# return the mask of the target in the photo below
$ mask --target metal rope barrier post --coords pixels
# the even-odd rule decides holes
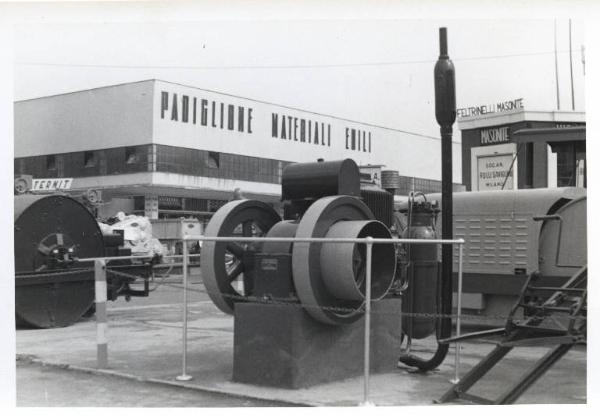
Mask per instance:
[[[370,325],[371,303],[371,274],[372,252],[372,237],[365,237],[366,249],[366,276],[365,299],[365,306],[364,351],[364,394],[362,406],[374,406],[369,400],[370,385],[369,383],[370,369]]]
[[[463,261],[463,244],[460,242],[459,247],[458,280],[457,295],[456,331],[456,336],[461,336],[461,321],[462,299],[462,289],[463,277],[462,273]],[[460,350],[461,346],[460,342],[455,342],[455,377],[451,382],[457,384],[460,380]]]
[[[183,248],[183,287],[183,304],[182,347],[182,374],[176,377],[177,380],[182,381],[188,381],[192,379],[192,377],[186,373],[187,365],[187,297],[188,285],[187,281],[188,275],[188,247],[187,240],[184,235],[182,242]]]
[[[107,294],[106,271],[106,262],[100,258],[95,261],[95,305],[97,344],[97,365],[99,369],[106,369],[108,365],[107,322]]]

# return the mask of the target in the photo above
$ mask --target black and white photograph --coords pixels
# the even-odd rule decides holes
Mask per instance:
[[[588,352],[588,289],[588,255],[594,271],[594,205],[588,210],[588,183],[594,181],[594,137],[597,133],[598,8],[593,2],[333,1],[266,1],[0,2],[0,130],[4,139],[2,224],[7,233],[2,241],[5,275],[2,282],[2,406],[9,408],[167,408],[358,407],[368,411],[392,407],[458,410],[468,405],[518,405],[575,405],[572,410],[587,411],[596,400],[595,351]],[[587,154],[587,118],[591,120],[591,152]]]

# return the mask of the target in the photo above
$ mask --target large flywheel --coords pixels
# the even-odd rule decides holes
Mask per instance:
[[[201,261],[203,280],[209,296],[218,308],[226,313],[232,314],[235,302],[251,295],[251,287],[248,286],[250,281],[246,273],[245,256],[251,251],[259,251],[261,243],[227,242],[204,241],[202,250]],[[205,236],[229,236],[260,237],[265,236],[272,226],[281,220],[279,214],[268,204],[254,200],[237,200],[228,203],[222,207],[214,214],[205,231]]]
[[[308,313],[318,321],[334,325],[351,323],[361,317],[365,290],[365,244],[340,244],[295,242],[293,246],[292,265],[294,283],[298,297]],[[376,238],[391,238],[389,231],[381,222],[374,221],[374,216],[370,209],[359,199],[351,196],[328,196],[315,201],[305,213],[297,227],[296,238],[312,237],[361,238],[368,236]],[[393,280],[395,265],[394,247],[389,244],[373,245],[372,270],[372,295],[374,299],[381,297],[387,292]]]

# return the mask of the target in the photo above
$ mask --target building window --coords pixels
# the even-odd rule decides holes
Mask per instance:
[[[182,198],[169,196],[159,196],[158,199],[158,208],[160,209],[173,210],[182,210],[183,205],[182,202]]]
[[[220,166],[220,153],[214,152],[209,152],[208,154],[207,163],[207,167],[210,168],[219,168]]]
[[[47,170],[52,170],[56,169],[56,156],[54,155],[50,155],[46,156],[46,166]]]
[[[185,206],[185,210],[203,212],[208,211],[208,199],[187,198],[184,200]]]
[[[208,210],[211,212],[215,212],[220,208],[227,203],[227,200],[217,200],[211,199],[209,200],[208,201]]]
[[[134,210],[143,211],[145,210],[145,197],[143,196],[133,196],[134,208]]]
[[[524,188],[534,188],[534,143],[525,143],[525,155],[526,159],[525,166],[525,183]]]
[[[577,163],[575,149],[575,145],[572,143],[559,143],[553,146],[557,154],[557,187],[564,187],[575,186],[576,184]]]
[[[125,156],[126,164],[134,164],[138,162],[138,155],[135,147],[126,147],[125,150]]]
[[[93,151],[87,151],[85,152],[84,153],[84,166],[87,167],[94,167],[96,164],[96,159],[95,155]]]

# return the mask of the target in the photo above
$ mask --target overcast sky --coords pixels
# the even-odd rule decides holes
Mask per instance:
[[[364,20],[316,20],[161,22],[44,23],[36,22],[15,25],[14,99],[18,100],[151,78],[156,78],[400,129],[438,136],[433,109],[433,68],[439,52],[438,27],[448,27],[449,53],[456,65],[457,107],[480,105],[523,97],[526,109],[556,110],[556,95],[554,43],[554,19],[534,20],[418,20],[410,19]],[[568,18],[557,19],[558,66],[561,109],[571,109]],[[576,110],[585,110],[584,83],[581,49],[584,44],[584,23],[575,19],[572,23],[573,74]]]

